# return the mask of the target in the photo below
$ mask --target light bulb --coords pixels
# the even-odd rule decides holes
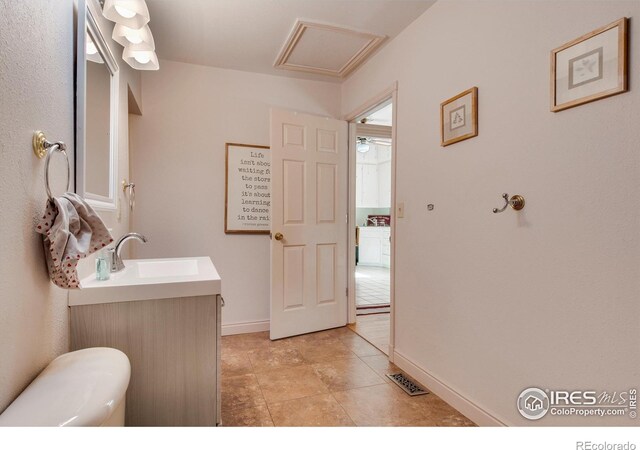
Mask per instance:
[[[134,31],[126,32],[125,37],[130,43],[135,44],[140,44],[143,40],[140,34],[140,33]]]
[[[129,45],[124,48],[122,58],[131,67],[137,70],[159,70],[159,63],[156,55],[154,51],[132,49],[133,45]]]
[[[150,20],[148,8],[144,0],[101,0],[104,4],[102,11],[103,16],[109,20],[118,24],[137,30],[145,26]]]
[[[134,59],[141,64],[146,64],[151,60],[151,56],[149,52],[136,52],[134,55]]]
[[[369,151],[370,150],[370,146],[368,144],[361,142],[357,144],[356,150],[361,153],[365,153]]]
[[[126,8],[119,5],[114,5],[114,7],[118,14],[125,18],[129,19],[134,17],[136,14],[136,12]]]

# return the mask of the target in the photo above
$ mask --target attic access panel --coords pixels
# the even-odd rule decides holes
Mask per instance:
[[[345,77],[363,63],[385,40],[386,36],[344,28],[332,25],[309,22],[298,20],[274,64],[276,68],[326,75],[341,78]]]

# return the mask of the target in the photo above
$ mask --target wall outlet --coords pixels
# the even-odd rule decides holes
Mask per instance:
[[[405,209],[404,202],[399,202],[397,205],[397,218],[404,218]]]

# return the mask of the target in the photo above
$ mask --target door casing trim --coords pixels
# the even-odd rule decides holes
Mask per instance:
[[[348,231],[347,264],[348,272],[347,276],[348,296],[348,323],[355,323],[356,319],[355,284],[355,233],[350,231],[356,228],[355,217],[356,194],[355,176],[356,153],[354,147],[356,139],[356,125],[354,121],[359,117],[390,99],[392,103],[392,135],[391,158],[391,208],[392,224],[390,232],[391,236],[390,255],[391,264],[390,277],[390,338],[388,356],[392,363],[394,358],[395,338],[395,271],[396,263],[395,259],[396,251],[396,188],[397,130],[398,84],[396,80],[392,85],[367,101],[347,115],[342,118],[349,123],[348,133],[349,137],[348,180]]]

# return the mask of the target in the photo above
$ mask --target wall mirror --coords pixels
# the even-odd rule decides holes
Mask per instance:
[[[117,120],[118,82],[119,68],[101,29],[108,27],[101,14],[100,6],[96,0],[78,0],[78,10],[76,120],[76,192],[96,209],[116,209],[117,145]]]

